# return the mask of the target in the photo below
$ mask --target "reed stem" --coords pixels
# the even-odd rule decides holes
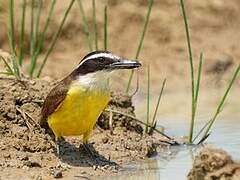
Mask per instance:
[[[184,0],[180,0],[180,2],[183,18],[184,19],[185,31],[187,39],[187,43],[189,56],[189,60],[191,73],[191,81],[192,99],[192,103],[191,107],[192,109],[190,125],[189,130],[188,142],[191,143],[192,143],[193,132],[194,128],[195,116],[195,85],[194,73],[193,60],[191,44],[189,29],[186,13],[185,11]]]
[[[147,113],[146,124],[149,125],[150,115],[150,66],[148,63],[147,72]],[[148,133],[148,126],[146,126],[145,131],[145,133]]]
[[[238,65],[237,69],[236,69],[230,82],[224,94],[219,103],[215,113],[206,127],[206,129],[201,140],[200,139],[201,144],[206,138],[209,134],[209,130],[210,132],[212,125],[213,127],[213,124],[216,120],[217,117],[220,113],[221,112],[224,105],[226,99],[228,95],[231,88],[232,88],[233,84],[237,77],[239,73],[240,69],[240,65]]]
[[[159,95],[157,102],[157,103],[154,113],[152,121],[152,126],[154,126],[156,119],[157,114],[159,107],[160,103],[164,88],[166,83],[166,79],[163,80],[165,81],[163,81],[161,89]]]
[[[94,29],[94,36],[95,46],[95,50],[98,50],[98,33],[97,28],[96,13],[96,4],[95,0],[92,0],[93,15]]]
[[[87,38],[88,46],[89,46],[89,50],[91,51],[93,50],[92,46],[91,37],[90,29],[89,28],[85,14],[84,8],[83,7],[82,0],[78,0],[79,8],[80,8],[80,12],[82,19],[84,31]]]
[[[107,50],[108,46],[107,48],[108,44],[108,21],[107,10],[107,6],[105,6],[104,11],[104,50]]]
[[[148,24],[150,17],[151,12],[154,0],[148,0],[148,9],[145,19],[142,31],[140,36],[140,40],[138,45],[135,57],[135,59],[138,59],[139,56],[141,51],[144,39]],[[127,94],[129,92],[132,81],[133,76],[134,72],[134,70],[132,70],[129,77],[127,86],[126,91]]]
[[[26,0],[23,0],[22,8],[21,21],[21,27],[20,36],[19,49],[20,47],[19,56],[19,65],[22,66],[24,55],[24,45],[25,29],[25,20],[26,4]]]
[[[55,33],[52,39],[49,47],[48,48],[44,58],[41,65],[39,70],[37,74],[37,77],[40,77],[41,74],[47,60],[49,55],[53,49],[54,46],[61,32],[66,19],[72,7],[74,2],[75,2],[75,0],[71,0],[71,1],[67,9],[64,14],[63,18],[60,25],[58,29]]]

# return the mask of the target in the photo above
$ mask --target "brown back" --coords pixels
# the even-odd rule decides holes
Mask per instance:
[[[40,125],[45,125],[47,122],[47,118],[55,111],[65,98],[67,94],[69,87],[72,81],[71,76],[72,75],[70,75],[58,83],[50,92],[47,96],[43,104],[42,110],[41,113]]]

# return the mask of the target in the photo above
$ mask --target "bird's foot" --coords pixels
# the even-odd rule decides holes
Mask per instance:
[[[93,148],[92,145],[83,143],[82,148],[83,146],[84,151],[88,154],[92,161],[95,162],[99,155],[98,154]]]
[[[104,169],[106,167],[113,166],[113,165],[117,167],[117,164],[116,163],[106,159],[105,158],[100,156],[96,151],[91,144],[87,144],[83,143],[82,148],[83,146],[84,151],[88,154],[91,160],[90,165],[95,169]],[[80,146],[81,148],[81,145]]]

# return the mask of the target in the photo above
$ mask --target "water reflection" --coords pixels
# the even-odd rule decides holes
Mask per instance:
[[[159,179],[163,180],[180,179],[185,179],[192,165],[193,158],[201,148],[194,146],[173,146],[173,147],[164,149],[160,152],[158,157],[137,163],[125,165],[123,171],[120,176],[110,177],[110,179],[128,179],[132,180],[147,179]],[[240,105],[239,99],[236,98],[240,90],[235,89],[227,100],[227,105],[215,124],[211,134],[207,141],[207,143],[216,147],[222,148],[232,155],[235,160],[240,160],[240,153],[239,155],[240,143],[239,139],[240,137],[240,113],[239,109]],[[186,104],[186,98],[190,95],[182,93],[176,95],[170,94],[166,95],[165,99],[171,99],[171,101],[164,102],[164,106],[160,106],[160,111],[159,122],[165,129],[165,133],[171,136],[180,137],[185,136],[188,131],[189,123],[189,110],[190,104]],[[199,107],[198,112],[195,132],[197,132],[209,119],[215,110],[218,102],[219,96],[215,91],[209,91],[203,92],[202,90],[201,94]],[[145,104],[143,101],[143,95],[135,98],[135,103],[138,104],[136,111],[139,118],[143,120],[145,116],[144,112]]]

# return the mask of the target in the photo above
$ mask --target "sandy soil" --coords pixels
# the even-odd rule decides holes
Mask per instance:
[[[199,155],[195,157],[194,163],[192,168],[188,175],[188,179],[191,180],[214,180],[236,180],[240,178],[240,164],[236,162],[234,162],[230,156],[224,151],[219,149],[209,148],[204,148],[199,154]]]
[[[108,174],[120,172],[122,164],[130,162],[140,161],[157,154],[157,149],[168,146],[161,141],[170,141],[155,132],[152,136],[142,135],[143,128],[131,118],[121,115],[113,113],[113,122],[112,131],[109,130],[109,112],[103,113],[99,120],[99,126],[94,131],[91,139],[93,151],[95,151],[97,162],[89,157],[81,146],[81,138],[77,137],[67,138],[62,143],[63,155],[59,157],[56,153],[53,138],[49,133],[49,129],[44,129],[40,127],[38,123],[40,110],[44,98],[54,83],[48,80],[26,80],[22,82],[18,82],[14,79],[1,77],[0,80],[0,99],[1,97],[0,106],[0,145],[1,150],[0,157],[0,168],[2,172],[0,178],[7,179],[14,179],[17,177],[35,179],[50,177],[64,176],[66,178],[71,178],[79,176],[94,178]],[[129,96],[123,95],[112,95],[112,99],[108,107],[134,116],[134,109]]]

